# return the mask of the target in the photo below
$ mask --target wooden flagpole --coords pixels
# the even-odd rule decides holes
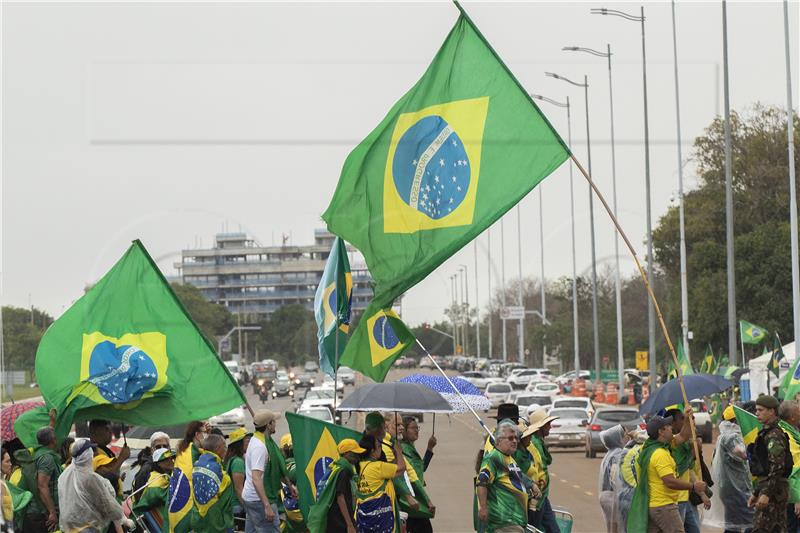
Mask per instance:
[[[615,226],[617,231],[624,241],[634,261],[652,302],[663,334],[676,369],[677,377],[685,406],[690,406],[683,382],[683,377],[674,347],[671,341],[660,307],[653,290],[648,281],[647,276],[629,239],[623,230],[609,205],[604,197],[580,162],[575,158],[574,154],[570,153],[571,159],[583,175],[598,198]],[[700,465],[700,455],[697,443],[696,430],[693,419],[689,418],[691,430],[693,450],[696,462]],[[655,379],[655,369],[650,369],[650,379]]]

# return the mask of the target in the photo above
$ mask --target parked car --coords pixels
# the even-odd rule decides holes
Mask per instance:
[[[433,362],[427,357],[424,357],[420,359],[419,365],[418,365],[420,369],[425,368],[431,369],[435,368],[435,366]]]
[[[355,372],[351,369],[347,367],[340,366],[338,370],[338,377],[344,385],[355,385]]]
[[[576,377],[575,371],[573,370],[560,375],[554,379],[555,382],[560,385],[563,385],[571,381],[574,381]],[[580,370],[578,376],[588,380],[590,377],[590,372],[586,370]]]
[[[521,412],[526,412],[528,415],[534,411],[542,409],[549,410],[552,404],[552,396],[540,393],[524,392],[525,391],[517,393],[514,403],[519,406]]]
[[[211,426],[218,428],[227,434],[237,428],[245,426],[246,419],[245,410],[241,405],[219,415],[211,417],[208,421]]]
[[[559,418],[551,423],[551,430],[549,434],[545,439],[546,444],[551,447],[555,446],[564,447],[578,447],[584,444],[586,428],[588,424],[590,416],[587,410],[576,408],[553,408],[548,412],[548,416],[558,416]]]
[[[471,383],[479,389],[484,390],[488,384],[496,378],[489,377],[486,373],[477,371],[469,371],[461,374],[460,377]]]
[[[558,384],[551,382],[531,382],[526,389],[526,391],[553,396],[560,394],[560,388]]]
[[[488,384],[485,390],[485,395],[489,400],[491,408],[497,408],[500,404],[505,402],[512,390],[511,386],[508,383],[496,382]]]
[[[395,361],[394,366],[401,368],[413,368],[417,366],[417,360],[412,357],[404,356],[399,358]]]
[[[713,425],[708,409],[704,401],[700,399],[695,399],[690,401],[694,414],[694,420],[698,436],[699,435],[704,443],[710,443],[712,439]]]
[[[552,408],[578,408],[587,410],[590,416],[592,416],[596,410],[594,405],[590,398],[585,397],[557,396],[553,398],[553,403]]]
[[[637,408],[613,407],[607,408],[600,408],[595,412],[590,421],[585,433],[585,453],[586,457],[595,458],[597,452],[605,452],[606,448],[602,443],[599,436],[602,431],[620,423],[625,429],[631,429],[637,426],[644,428],[645,424],[643,419],[639,414]]]

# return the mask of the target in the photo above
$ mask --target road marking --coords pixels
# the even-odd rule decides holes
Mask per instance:
[[[567,483],[567,480],[565,479],[561,479],[559,480],[563,483]]]
[[[593,493],[589,491],[585,491],[585,494],[588,496],[593,496]]]
[[[581,489],[580,485],[574,484],[571,486],[576,489]]]

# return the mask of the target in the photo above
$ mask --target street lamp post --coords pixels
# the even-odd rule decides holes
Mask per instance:
[[[610,44],[607,44],[607,51],[603,52],[584,47],[565,47],[561,50],[582,52],[607,59],[609,91],[610,125],[611,145],[612,183],[614,216],[618,218],[618,211],[616,177],[615,141],[613,95],[612,70]],[[622,327],[621,284],[621,279],[619,255],[619,235],[615,228],[614,237],[615,265],[615,289],[616,311],[617,354],[618,382],[620,392],[624,389],[624,361]]]
[[[518,246],[518,275],[519,279],[518,288],[518,305],[524,308],[523,291],[522,261],[521,232],[521,214],[519,202],[516,207],[517,214]],[[521,363],[526,363],[524,359],[524,318],[519,319],[518,350],[518,361]]]
[[[627,20],[641,23],[642,59],[644,118],[645,166],[646,210],[647,274],[648,285],[653,286],[653,265],[650,175],[649,121],[648,110],[646,64],[645,18],[643,7],[640,7],[640,17],[617,10],[604,8],[592,8],[590,13],[595,14],[616,16]],[[655,310],[652,302],[648,297],[648,330],[649,352],[649,366],[651,375],[655,375],[656,358],[655,353]],[[651,378],[649,385],[651,393],[655,391],[655,380]]]
[[[598,312],[597,305],[597,280],[595,234],[593,210],[593,191],[589,186],[589,209],[590,225],[591,247],[592,271],[592,311],[594,352],[596,379],[600,381],[600,361],[599,338]],[[588,77],[584,75],[584,83],[578,83],[554,73],[548,72],[545,75],[552,78],[564,81],[575,86],[584,88],[586,119],[587,155],[587,163],[589,175],[592,175],[590,131],[588,89]]]
[[[222,345],[232,334],[236,332],[247,331],[260,331],[262,328],[259,326],[235,326],[227,333],[223,336],[219,338],[218,343],[218,348],[217,353],[220,358],[222,358]],[[240,352],[240,357],[242,355]]]
[[[504,220],[501,216],[500,222],[501,234],[501,301],[504,311],[507,304],[506,299],[505,272],[504,236]],[[502,333],[502,347],[503,361],[508,362],[507,345],[507,334],[506,321],[501,319]]]
[[[474,242],[474,251],[475,285],[476,295],[475,299],[476,309],[476,357],[481,358],[480,333],[480,316],[478,275],[478,253],[477,238]]]
[[[790,230],[791,236],[790,240],[791,250],[793,309],[793,321],[794,339],[800,339],[800,266],[798,259],[798,229],[794,156],[793,121],[794,115],[792,99],[792,90],[789,23],[788,2],[784,0],[783,4],[784,18],[785,48],[786,75],[787,81],[787,121],[790,209]]]
[[[467,265],[461,264],[459,270],[463,272],[462,282],[463,280],[463,292],[464,296],[463,305],[464,313],[463,332],[464,346],[462,351],[462,355],[467,355],[469,339],[469,324],[470,320],[469,313],[470,309],[469,302],[468,277],[468,270]]]
[[[487,289],[488,295],[488,308],[489,312],[488,317],[488,348],[487,352],[490,359],[493,357],[493,310],[492,277],[491,241],[491,226],[487,230],[487,274],[488,285]]]
[[[724,88],[724,118],[725,160],[725,190],[726,212],[726,245],[727,267],[727,295],[729,355],[731,364],[738,364],[736,339],[737,335],[735,289],[734,225],[732,181],[732,163],[731,140],[728,59],[727,32],[727,3],[723,0],[722,5],[723,27],[723,66]],[[744,364],[744,350],[742,350],[742,361]]]
[[[579,374],[580,367],[579,348],[579,330],[577,288],[576,261],[575,224],[575,213],[573,183],[573,169],[572,162],[570,159],[569,168],[570,185],[571,229],[572,257],[572,289],[573,323],[574,364],[576,378]],[[571,133],[571,118],[569,98],[566,98],[566,103],[562,103],[540,95],[531,95],[534,99],[546,102],[559,107],[566,108],[567,115],[568,135],[568,144],[571,148],[572,144]],[[543,316],[543,323],[546,318]]]

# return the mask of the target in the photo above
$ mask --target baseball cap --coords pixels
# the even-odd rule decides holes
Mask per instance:
[[[245,428],[238,428],[232,432],[228,436],[228,444],[233,444],[240,441],[244,439],[248,436],[252,436],[252,433],[247,431]]]
[[[360,446],[354,439],[344,439],[338,444],[337,449],[339,454],[342,455],[349,452],[358,453],[364,453],[366,450]]]
[[[672,424],[673,420],[672,416],[665,417],[654,415],[647,423],[646,429],[648,436],[652,439],[657,438],[659,430],[664,427]]]
[[[280,446],[281,448],[288,447],[292,447],[292,438],[290,433],[285,433],[280,439]]]
[[[730,421],[735,419],[736,418],[735,411],[733,407],[733,405],[729,405],[724,409],[723,414],[723,419],[727,421]]]
[[[270,422],[276,420],[281,417],[280,413],[267,410],[258,410],[253,417],[254,427],[262,427],[266,426]]]
[[[152,460],[154,464],[155,463],[175,457],[176,453],[171,450],[161,448],[156,450],[153,454]]]

